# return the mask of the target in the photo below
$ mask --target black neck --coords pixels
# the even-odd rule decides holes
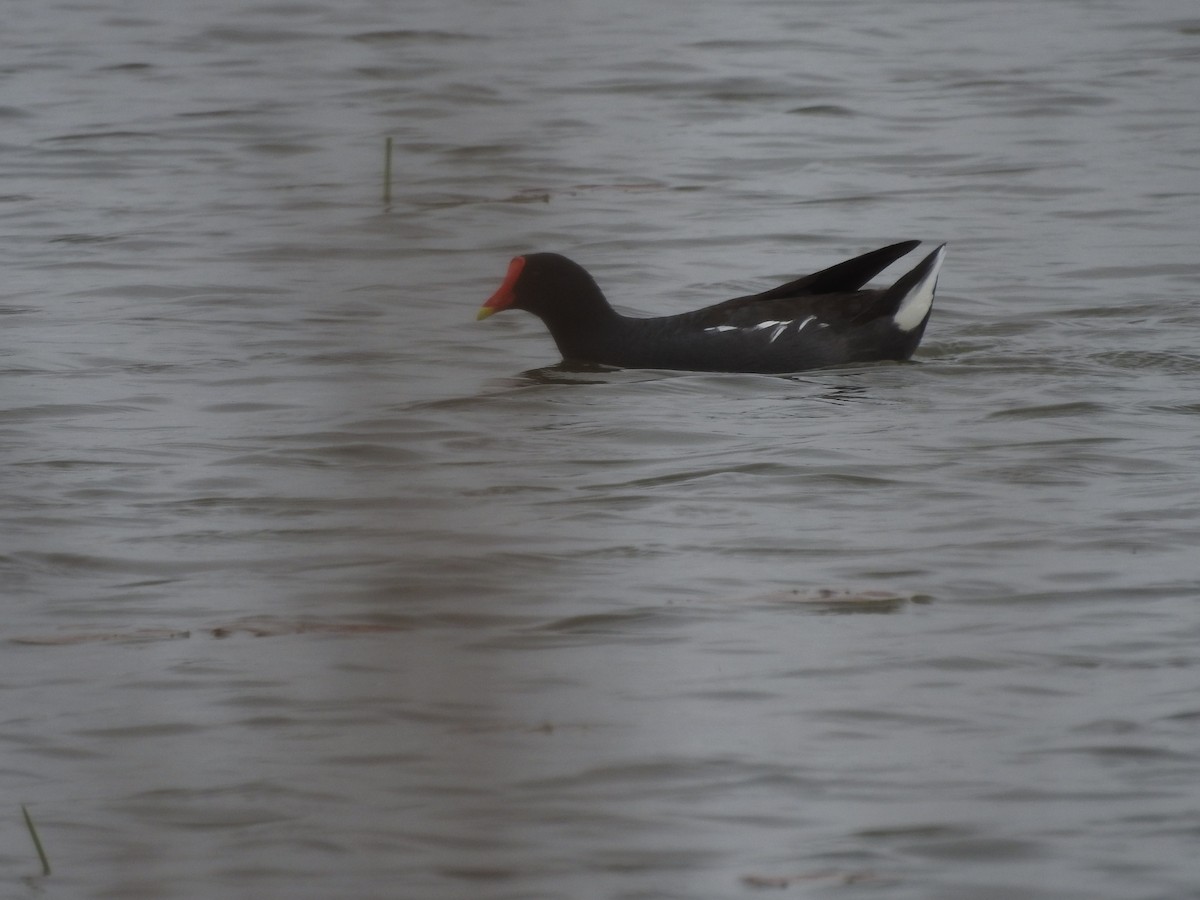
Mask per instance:
[[[598,292],[593,296],[579,296],[566,308],[559,306],[538,313],[547,327],[564,359],[588,361],[596,358],[598,348],[610,344],[620,332],[624,318],[611,307],[603,296]]]

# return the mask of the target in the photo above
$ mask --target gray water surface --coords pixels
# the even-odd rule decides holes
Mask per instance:
[[[1200,896],[1200,427],[1200,115],[1200,19],[1192,2],[768,0],[340,2],[16,3],[0,32],[1,627],[0,862],[5,896],[140,898],[803,898],[1164,900]],[[562,367],[541,324],[518,313],[472,321],[515,253],[554,249],[580,260],[624,311],[674,313],[756,290],[907,237],[951,245],[932,320],[916,360],[772,377]],[[27,803],[54,868],[43,878],[18,805]],[[396,143],[393,198],[380,202],[384,137]]]

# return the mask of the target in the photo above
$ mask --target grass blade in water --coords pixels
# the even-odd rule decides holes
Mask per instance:
[[[383,200],[384,204],[391,204],[392,170],[393,144],[393,139],[389,136],[385,141],[384,169],[383,178]]]
[[[22,803],[21,807],[25,823],[29,832],[42,865],[42,874],[48,877],[51,873],[51,868],[46,854],[31,816],[26,806]]]

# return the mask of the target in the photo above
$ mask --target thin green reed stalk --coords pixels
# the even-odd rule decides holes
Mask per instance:
[[[21,804],[21,808],[26,826],[29,832],[42,865],[42,872],[43,876],[49,876],[51,873],[51,868],[45,851],[31,816],[25,804]]]

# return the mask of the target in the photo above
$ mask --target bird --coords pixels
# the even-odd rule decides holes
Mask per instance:
[[[888,288],[865,289],[863,285],[885,268],[920,245],[920,241],[905,241],[877,249],[769,290],[679,314],[649,317],[623,316],[611,306],[593,277],[579,264],[557,253],[534,252],[512,258],[500,288],[483,304],[476,317],[479,321],[506,309],[518,309],[534,314],[546,325],[564,362],[627,368],[717,372],[788,373],[852,363],[910,359],[921,340],[931,312],[938,276],[947,248],[943,243]]]

